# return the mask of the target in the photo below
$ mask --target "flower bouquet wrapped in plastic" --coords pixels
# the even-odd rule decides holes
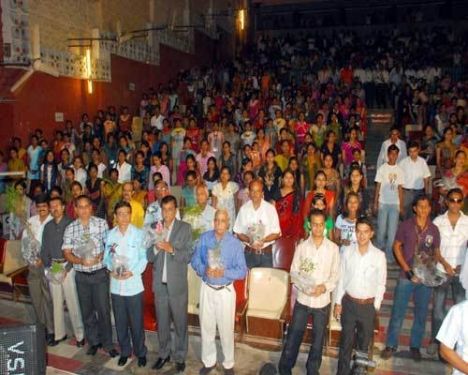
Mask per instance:
[[[51,266],[45,270],[45,274],[47,279],[51,282],[55,284],[62,284],[65,278],[67,272],[66,271],[65,267],[67,263],[63,261],[59,261],[53,260]]]
[[[143,245],[145,249],[153,247],[155,255],[159,251],[155,245],[159,242],[166,240],[167,234],[167,229],[165,229],[162,222],[158,222],[154,225],[145,225],[143,229],[144,233],[144,238]]]
[[[249,225],[247,234],[250,239],[250,244],[253,245],[261,241],[265,236],[265,228],[264,224],[260,221],[260,222]]]
[[[300,290],[306,293],[310,293],[312,289],[316,287],[317,283],[316,279],[313,275],[314,269],[315,271],[316,266],[310,259],[302,258],[300,263],[298,271],[291,271],[291,280],[296,286]]]
[[[31,235],[24,236],[21,241],[22,250],[24,255],[25,261],[30,265],[35,265],[38,260],[40,259],[40,255],[41,245],[38,240],[34,238],[31,232]]]
[[[413,267],[412,269],[415,275],[420,279],[422,284],[429,287],[436,287],[441,285],[447,281],[447,275],[443,272],[436,268],[437,263],[433,256],[425,252],[417,252],[414,257],[413,262]]]
[[[83,259],[88,260],[95,259],[98,254],[96,245],[92,239],[89,233],[85,233],[82,238],[80,243],[79,244],[74,250],[75,255]]]
[[[220,243],[216,243],[216,244],[213,248],[209,249],[208,250],[208,264],[209,268],[214,269],[223,269],[224,267],[222,260],[221,253],[221,248]]]
[[[199,238],[207,229],[203,227],[200,223],[200,218],[203,213],[203,209],[200,206],[197,205],[185,208],[183,212],[183,220],[192,226],[192,239],[195,243]]]
[[[119,277],[123,276],[128,270],[129,272],[129,261],[128,257],[114,253],[111,260],[112,264],[112,271]]]

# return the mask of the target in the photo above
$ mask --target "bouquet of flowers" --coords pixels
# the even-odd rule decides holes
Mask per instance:
[[[144,248],[154,247],[155,255],[158,251],[155,245],[159,242],[164,241],[167,236],[167,229],[165,229],[162,222],[158,222],[154,225],[145,225],[143,229],[144,233],[144,239],[143,244]]]
[[[291,271],[291,278],[292,282],[296,285],[298,289],[304,292],[308,293],[315,287],[317,283],[313,275],[314,270],[316,269],[316,265],[311,260],[307,258],[303,258],[300,263],[298,271]]]
[[[61,284],[65,278],[66,274],[66,268],[65,270],[66,262],[62,261],[53,260],[51,266],[45,270],[45,274],[47,279],[51,282],[55,284]]]
[[[430,287],[436,287],[441,285],[447,281],[447,275],[443,272],[436,268],[437,263],[432,255],[425,252],[417,252],[414,257],[413,262],[413,267],[412,269],[414,273],[421,281],[423,285]]]
[[[209,268],[216,269],[223,269],[224,267],[221,256],[221,246],[220,242],[217,242],[213,248],[209,249],[208,250],[208,264]]]
[[[24,255],[25,261],[30,265],[35,265],[40,258],[40,254],[41,246],[40,242],[35,238],[30,228],[29,223],[26,222],[26,226],[25,230],[27,231],[28,235],[23,237],[21,240],[22,251]]]
[[[203,212],[202,206],[194,205],[196,206],[188,207],[183,211],[183,220],[192,226],[192,239],[195,243],[198,240],[202,233],[207,229],[200,225],[200,218]]]
[[[264,238],[265,234],[265,228],[264,224],[260,221],[257,223],[255,223],[248,226],[247,233],[250,239],[250,244],[252,245],[259,242]]]
[[[97,255],[97,248],[89,233],[85,233],[82,238],[80,243],[74,251],[75,255],[83,259],[87,259],[89,260],[95,258]]]
[[[120,277],[129,270],[128,259],[129,258],[123,255],[114,254],[112,257],[112,270]]]

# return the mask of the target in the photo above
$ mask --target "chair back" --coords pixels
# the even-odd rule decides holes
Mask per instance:
[[[259,312],[263,315],[272,315],[277,318],[280,317],[286,303],[287,303],[289,284],[289,273],[283,270],[271,268],[253,268],[250,272],[249,280],[248,303],[248,310],[247,315],[251,315],[255,311]]]

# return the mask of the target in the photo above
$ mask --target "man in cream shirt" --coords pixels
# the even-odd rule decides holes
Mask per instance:
[[[337,375],[348,375],[350,371],[350,364],[356,331],[358,329],[356,342],[357,350],[367,353],[373,333],[376,313],[380,308],[384,296],[387,273],[385,254],[374,246],[371,241],[374,234],[373,226],[370,220],[366,218],[359,218],[356,223],[356,230],[357,244],[347,247],[341,257],[341,276],[337,287],[334,312],[335,318],[341,320],[342,329],[340,340],[340,348]]]
[[[298,296],[294,308],[292,320],[289,326],[286,340],[278,367],[280,375],[291,375],[303,337],[309,315],[313,318],[312,342],[306,366],[308,374],[319,374],[321,362],[323,342],[330,313],[330,295],[337,285],[340,265],[338,246],[324,236],[325,221],[326,217],[322,210],[313,209],[310,214],[311,234],[309,238],[299,244],[295,252],[291,268],[291,277],[293,282],[298,290]],[[303,278],[313,280],[314,286],[310,287],[302,282]]]

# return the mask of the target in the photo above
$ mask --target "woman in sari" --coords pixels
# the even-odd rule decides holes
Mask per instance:
[[[269,149],[266,154],[265,163],[259,168],[258,176],[262,178],[264,185],[264,199],[270,203],[277,199],[279,191],[280,178],[282,174],[281,170],[278,166],[275,161],[275,153],[273,149]]]
[[[105,219],[106,215],[104,200],[102,194],[102,182],[101,178],[98,178],[98,168],[96,164],[92,163],[88,165],[88,178],[86,182],[86,188],[88,195],[91,200],[94,211],[94,215],[100,218]]]
[[[303,224],[302,207],[303,200],[299,189],[297,185],[294,172],[290,169],[286,169],[282,174],[281,183],[281,187],[279,191],[278,199],[276,200],[275,205],[279,218],[282,236],[285,238],[294,238],[296,241],[304,236]]]
[[[450,170],[453,166],[453,162],[456,150],[456,146],[453,142],[454,134],[452,128],[448,127],[443,131],[443,139],[436,147],[436,160],[437,170],[440,176],[444,176],[446,172]]]

